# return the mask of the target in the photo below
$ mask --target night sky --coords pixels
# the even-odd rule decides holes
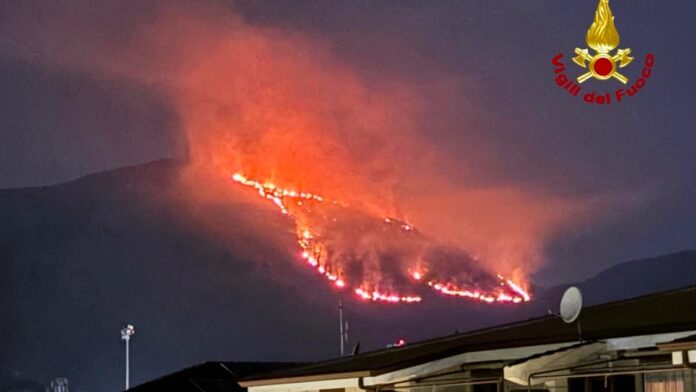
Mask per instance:
[[[140,28],[168,18],[162,10],[174,3],[191,12],[216,15],[216,24],[227,15],[243,20],[245,25],[312,42],[366,85],[386,90],[384,79],[425,92],[421,114],[413,128],[436,152],[447,157],[450,170],[467,172],[460,186],[522,189],[606,206],[582,224],[560,225],[543,239],[543,264],[532,273],[533,282],[544,287],[584,279],[618,262],[696,248],[696,96],[696,43],[696,4],[692,1],[611,1],[622,46],[631,48],[636,61],[621,72],[636,79],[648,52],[656,57],[653,75],[636,97],[607,106],[589,105],[556,87],[551,58],[563,52],[568,75],[575,78],[582,71],[569,60],[575,47],[585,47],[585,35],[595,13],[596,1],[291,1],[162,1],[0,1],[0,189],[59,184],[86,175],[165,158],[188,159],[187,119],[160,86],[150,62],[133,77],[101,63],[101,57],[118,56],[123,52],[111,48],[133,47],[148,39]],[[582,89],[612,92],[620,83],[589,81]],[[157,67],[169,68],[187,60],[175,57],[158,60]],[[220,72],[236,73],[235,69],[220,68]]]

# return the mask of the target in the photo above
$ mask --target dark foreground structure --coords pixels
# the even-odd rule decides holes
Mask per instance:
[[[251,392],[354,392],[403,391],[407,392],[568,391],[685,392],[696,391],[696,287],[585,308],[575,323],[567,324],[554,315],[517,323],[430,340],[401,347],[383,350],[302,366],[279,366],[283,369],[228,378],[230,382]],[[236,391],[240,389],[208,389],[199,386],[198,391]],[[170,376],[185,382],[184,371]],[[156,390],[145,388],[149,383],[136,390]]]
[[[143,392],[150,391],[165,391],[198,392],[202,391],[211,392],[245,392],[246,388],[239,386],[238,380],[260,374],[300,366],[302,364],[288,363],[276,363],[270,362],[266,363],[246,362],[216,362],[212,361],[196,365],[129,389],[129,391]]]

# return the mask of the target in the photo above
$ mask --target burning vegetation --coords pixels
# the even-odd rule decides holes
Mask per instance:
[[[249,23],[234,13],[180,2],[169,2],[152,10],[152,16],[133,23],[126,40],[84,39],[92,27],[69,21],[46,20],[46,28],[21,34],[34,45],[18,48],[19,53],[52,66],[73,68],[132,82],[162,97],[173,114],[172,132],[179,136],[188,164],[181,174],[181,196],[191,207],[172,212],[201,233],[221,237],[234,253],[258,256],[250,242],[238,239],[240,230],[275,249],[293,252],[336,290],[344,290],[368,302],[419,303],[428,292],[486,303],[522,303],[530,300],[528,277],[543,263],[545,242],[560,230],[589,223],[602,199],[578,198],[512,174],[503,159],[518,144],[491,136],[479,125],[497,120],[484,111],[464,110],[478,102],[467,81],[474,78],[434,68],[426,78],[356,62],[329,42],[296,30]],[[276,220],[250,218],[234,222],[221,218],[220,209],[235,210],[243,199],[250,215],[273,206],[295,230],[289,237]]]
[[[490,303],[521,303],[531,300],[530,294],[518,284],[500,275],[491,276],[475,265],[474,260],[460,249],[448,249],[418,232],[414,226],[406,222],[390,217],[379,218],[353,208],[347,203],[334,200],[328,200],[319,195],[305,191],[282,188],[270,182],[263,182],[248,178],[239,172],[231,177],[236,183],[255,189],[259,196],[271,202],[294,223],[301,259],[338,289],[352,289],[361,300],[391,303],[418,303],[422,298],[413,287],[424,284],[445,295],[465,298]],[[333,239],[346,236],[355,237],[354,246],[347,249],[341,249]],[[380,246],[361,250],[361,245],[365,239],[379,237]]]

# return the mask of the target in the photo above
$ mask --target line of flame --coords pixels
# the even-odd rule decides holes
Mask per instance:
[[[341,271],[334,271],[320,258],[323,253],[323,245],[314,243],[315,237],[310,227],[301,227],[297,220],[290,212],[286,203],[286,199],[295,199],[298,205],[302,205],[302,201],[312,201],[320,203],[324,201],[324,197],[308,192],[303,192],[281,188],[270,182],[261,182],[250,179],[240,173],[234,173],[232,179],[238,183],[256,189],[260,196],[271,201],[280,210],[282,214],[290,216],[296,224],[297,240],[298,244],[302,250],[301,258],[307,261],[308,265],[331,282],[336,288],[343,289],[349,285]],[[428,285],[444,295],[463,297],[481,301],[487,303],[518,303],[530,301],[531,297],[529,293],[513,281],[498,275],[502,285],[507,287],[517,295],[513,296],[502,291],[490,292],[463,289],[452,283],[429,280]],[[359,299],[369,301],[391,303],[417,303],[422,301],[421,296],[411,295],[403,295],[391,292],[387,293],[376,289],[370,289],[365,283],[353,290]],[[414,230],[413,225],[386,217],[383,222],[390,223],[397,222],[404,231]],[[421,282],[424,278],[427,272],[418,270],[410,273],[413,280]]]

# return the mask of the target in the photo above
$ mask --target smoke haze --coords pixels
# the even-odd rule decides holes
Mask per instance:
[[[251,207],[268,212],[273,206],[232,183],[231,176],[235,172],[288,189],[310,192],[341,203],[350,209],[319,214],[296,207],[293,216],[302,223],[295,230],[309,227],[322,233],[324,251],[343,275],[353,271],[374,286],[399,286],[400,276],[424,263],[443,278],[469,284],[501,274],[523,282],[543,264],[545,244],[556,232],[589,225],[619,199],[618,195],[590,194],[575,198],[514,181],[479,180],[501,178],[495,155],[487,153],[476,123],[461,115],[479,104],[473,99],[458,106],[451,103],[468,97],[468,83],[452,74],[441,74],[447,85],[409,81],[386,74],[370,75],[369,79],[352,65],[342,62],[329,42],[287,29],[253,25],[217,3],[195,6],[171,3],[153,3],[143,14],[127,22],[127,34],[99,31],[99,16],[118,14],[115,8],[87,3],[69,8],[65,18],[51,13],[51,7],[45,8],[42,23],[25,23],[20,9],[7,27],[3,48],[20,57],[44,66],[73,69],[136,83],[163,95],[180,122],[179,139],[189,163],[180,180],[196,213],[190,222],[226,239],[233,238],[232,224],[216,219],[214,211],[241,200]],[[255,233],[292,252],[299,252],[289,235],[294,229],[260,213],[257,219],[248,219]],[[446,150],[437,139],[437,127],[447,123],[471,141],[460,151]],[[419,239],[388,234],[375,225],[387,216],[417,227]],[[340,216],[340,223],[325,223],[336,216]],[[629,204],[642,201],[637,195]],[[440,108],[436,119],[433,108]]]

